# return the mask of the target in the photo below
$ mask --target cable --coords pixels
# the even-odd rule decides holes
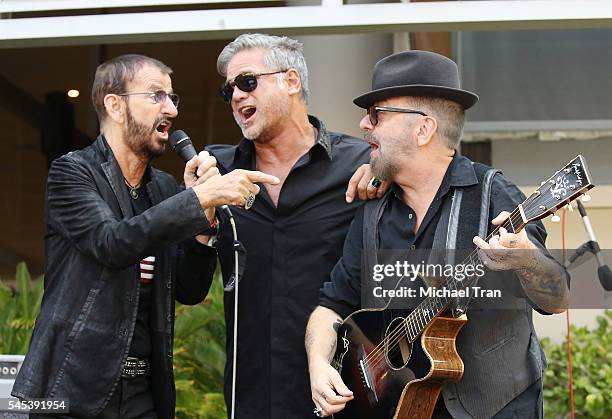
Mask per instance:
[[[569,306],[566,310],[567,332],[567,352],[569,372],[570,403],[571,418],[574,419],[574,402],[573,379],[573,370],[571,353],[570,318],[570,311]],[[565,207],[562,211],[562,223],[561,228],[562,250],[562,256],[564,260],[566,256],[565,233],[566,210]]]
[[[232,383],[231,412],[231,419],[235,419],[236,387],[237,355],[238,322],[238,295],[239,285],[239,245],[235,220],[231,211],[227,205],[222,205],[221,210],[229,217],[229,221],[232,228],[234,243],[235,266],[234,275],[234,307],[233,342],[232,367]]]

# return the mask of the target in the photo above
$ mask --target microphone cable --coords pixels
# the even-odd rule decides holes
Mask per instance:
[[[571,419],[574,419],[574,399],[573,376],[573,371],[571,351],[571,337],[570,328],[571,324],[570,319],[570,307],[567,307],[566,312],[567,334],[567,352],[569,375],[570,404]],[[566,255],[565,232],[566,220],[566,210],[567,209],[563,208],[562,213],[561,233],[562,247],[562,256],[565,261]]]
[[[237,354],[238,322],[238,303],[239,281],[239,245],[235,219],[228,205],[221,206],[221,210],[228,216],[232,231],[234,243],[233,242],[234,252],[234,293],[234,310],[233,335],[232,364],[232,392],[230,409],[231,407],[231,419],[235,419],[236,389]]]

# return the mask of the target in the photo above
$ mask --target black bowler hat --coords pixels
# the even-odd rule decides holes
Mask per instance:
[[[418,96],[442,98],[454,101],[462,105],[466,109],[471,107],[478,101],[478,95],[460,88],[458,68],[455,62],[446,57],[439,54],[427,51],[412,50],[394,54],[380,60],[375,64],[372,80],[372,90],[354,99],[354,103],[358,106],[366,109],[378,101],[389,98],[404,96]]]

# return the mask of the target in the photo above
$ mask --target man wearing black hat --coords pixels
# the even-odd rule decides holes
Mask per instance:
[[[330,362],[336,346],[336,333],[332,325],[361,307],[362,272],[369,272],[378,249],[435,249],[442,236],[442,248],[453,249],[481,248],[479,255],[488,269],[502,272],[505,286],[514,291],[503,293],[503,303],[512,305],[513,310],[501,310],[490,307],[467,310],[468,321],[457,338],[457,347],[466,368],[460,381],[445,384],[433,412],[434,418],[542,418],[541,383],[545,360],[532,324],[532,309],[547,313],[559,313],[567,306],[568,290],[564,268],[547,255],[544,245],[546,232],[541,222],[530,224],[516,235],[503,228],[487,242],[483,240],[494,227],[502,225],[510,212],[525,199],[519,189],[505,177],[484,165],[472,162],[457,152],[463,128],[464,112],[478,101],[478,96],[460,88],[457,65],[449,59],[433,52],[409,51],[392,55],[381,60],[375,66],[371,91],[355,99],[354,103],[368,111],[360,123],[371,148],[371,165],[375,177],[393,182],[391,190],[380,200],[367,203],[359,209],[347,236],[342,257],[321,289],[319,304],[310,317],[306,338],[314,413],[321,417],[340,412],[354,397]],[[526,248],[529,252],[505,251]]]

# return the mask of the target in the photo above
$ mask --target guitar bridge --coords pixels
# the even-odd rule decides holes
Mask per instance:
[[[359,360],[358,367],[362,384],[367,394],[370,405],[373,406],[378,403],[378,399],[375,387],[374,378],[369,366],[367,363],[365,351],[363,345],[361,345],[358,352],[359,356]]]

